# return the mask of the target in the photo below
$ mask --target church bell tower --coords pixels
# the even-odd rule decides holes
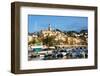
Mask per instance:
[[[48,30],[49,31],[53,30],[51,29],[51,25],[49,23]]]

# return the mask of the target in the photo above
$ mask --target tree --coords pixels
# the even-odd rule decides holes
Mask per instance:
[[[43,39],[43,44],[49,46],[47,47],[52,46],[53,46],[55,42],[54,38],[55,40],[55,37],[53,36],[45,36],[47,37]]]
[[[56,31],[63,32],[59,29],[56,29]]]
[[[87,28],[86,30],[81,30],[80,33],[87,33],[88,32]]]

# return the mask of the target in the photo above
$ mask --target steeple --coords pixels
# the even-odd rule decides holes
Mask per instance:
[[[51,29],[52,31],[51,26],[49,23],[48,30],[51,31]]]

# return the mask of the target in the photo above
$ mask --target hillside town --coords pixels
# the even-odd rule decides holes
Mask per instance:
[[[28,60],[46,60],[61,59],[66,59],[81,58],[87,58],[88,56],[88,48],[87,50],[88,46],[87,48],[88,42],[88,30],[86,29],[82,29],[82,30],[78,32],[74,31],[63,31],[59,29],[55,28],[52,28],[52,25],[48,24],[48,28],[47,29],[43,29],[37,32],[29,33],[28,34]]]

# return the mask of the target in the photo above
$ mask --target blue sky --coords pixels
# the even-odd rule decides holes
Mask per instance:
[[[28,15],[28,32],[30,33],[37,32],[38,31],[47,29],[49,24],[51,24],[51,28],[55,29],[59,29],[63,31],[77,31],[78,32],[83,29],[88,29],[88,17],[84,17],[72,16],[57,16],[43,15]]]

